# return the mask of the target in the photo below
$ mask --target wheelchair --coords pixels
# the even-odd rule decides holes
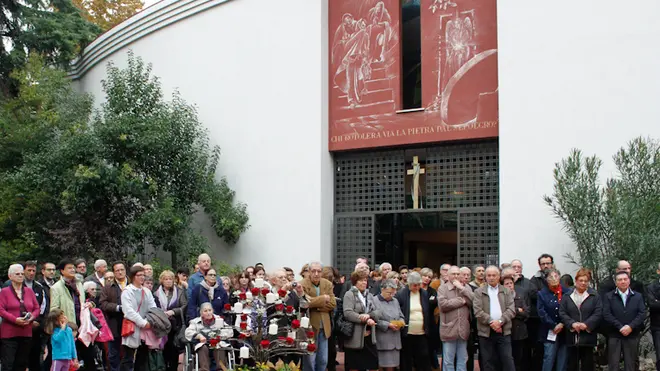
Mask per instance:
[[[195,344],[188,342],[184,350],[183,365],[183,371],[199,371],[199,363],[198,356],[194,349]],[[235,354],[239,350],[230,346],[228,347],[224,347],[217,350],[221,352],[225,352],[226,354],[227,365],[226,366],[228,370],[234,369],[236,362]],[[215,357],[211,356],[211,370],[222,371],[215,363]]]

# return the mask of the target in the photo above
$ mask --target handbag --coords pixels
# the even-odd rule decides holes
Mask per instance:
[[[175,335],[173,339],[173,344],[175,348],[180,349],[184,349],[187,343],[186,339],[185,338],[185,333],[186,329],[183,311],[181,311],[181,326]]]
[[[337,311],[335,317],[335,328],[338,334],[347,337],[352,337],[354,328],[354,323],[346,320],[343,313],[343,305],[342,300],[337,300],[341,305],[337,307]]]
[[[135,330],[135,323],[131,321],[128,319],[124,318],[122,322],[121,332],[121,336],[124,337],[128,337],[134,334]],[[139,313],[142,303],[144,299],[144,288],[142,288],[142,291],[141,300],[138,306],[137,312]]]

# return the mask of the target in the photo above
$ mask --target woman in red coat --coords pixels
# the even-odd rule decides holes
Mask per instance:
[[[30,353],[32,337],[32,323],[39,316],[40,308],[34,292],[23,284],[24,278],[23,268],[19,263],[9,266],[8,276],[12,284],[0,291],[0,316],[3,320],[0,326],[0,338],[2,342],[0,357],[4,371],[24,371],[28,365],[28,357]]]

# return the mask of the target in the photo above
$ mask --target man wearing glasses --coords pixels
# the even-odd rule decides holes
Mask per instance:
[[[51,262],[47,262],[42,264],[41,273],[43,278],[38,282],[46,288],[50,289],[57,281],[55,277],[56,269],[55,264]]]
[[[540,324],[540,318],[537,311],[537,304],[538,292],[547,287],[547,283],[545,280],[546,271],[554,268],[554,259],[551,255],[543,253],[537,260],[539,266],[539,270],[536,273],[530,280],[529,290],[530,304],[530,315],[527,321],[528,335],[530,339],[536,339]],[[531,356],[531,363],[530,368],[532,371],[541,370],[544,352],[542,343],[535,342],[530,350]]]

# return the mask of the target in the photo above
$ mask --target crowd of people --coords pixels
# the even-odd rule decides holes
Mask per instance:
[[[187,268],[161,271],[156,278],[150,264],[115,262],[110,266],[102,259],[96,260],[89,276],[85,260],[64,260],[57,264],[32,261],[11,265],[8,270],[9,279],[0,290],[0,360],[3,371],[67,371],[71,369],[118,371],[153,369],[153,354],[159,354],[167,371],[177,371],[181,366],[183,347],[179,334],[185,332],[185,341],[198,343],[199,371],[209,371],[212,366],[206,333],[219,327],[228,305],[253,288],[256,280],[263,281],[275,293],[286,292],[285,302],[309,318],[314,332],[316,351],[302,359],[303,371],[335,371],[338,350],[345,352],[345,370],[377,370],[428,371],[441,368],[446,371],[473,370],[478,361],[481,370],[538,370],[542,371],[595,370],[594,351],[600,333],[606,337],[609,371],[619,370],[621,361],[626,371],[639,369],[638,354],[639,342],[648,310],[656,353],[660,355],[660,280],[644,285],[631,278],[631,264],[621,260],[611,278],[598,284],[598,291],[594,290],[591,270],[580,268],[573,277],[559,274],[551,255],[543,254],[538,259],[539,270],[530,278],[523,276],[523,263],[519,260],[498,266],[461,267],[443,264],[437,273],[430,268],[412,268],[381,263],[373,272],[366,258],[358,258],[353,272],[343,277],[336,268],[313,262],[302,267],[297,278],[293,269],[285,267],[267,272],[262,264],[248,267],[237,275],[218,277],[207,254],[201,254],[192,274]]]

